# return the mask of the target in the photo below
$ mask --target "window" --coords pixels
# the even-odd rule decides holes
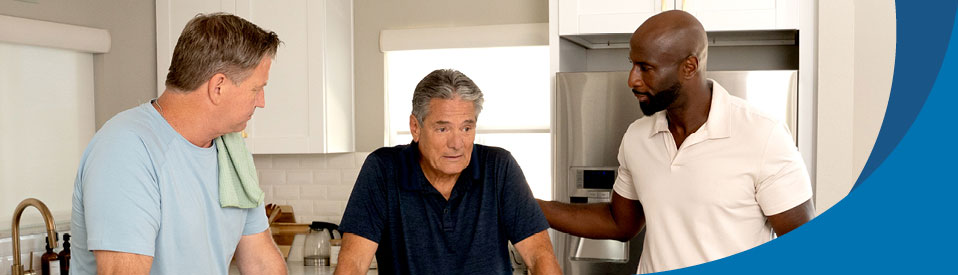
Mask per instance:
[[[485,145],[501,147],[511,152],[521,167],[535,197],[542,199],[552,199],[550,113],[549,50],[547,46],[523,46],[517,47],[466,48],[387,51],[385,55],[386,61],[385,77],[387,100],[389,141],[390,145],[407,144],[412,140],[408,126],[413,90],[420,80],[433,70],[448,68],[459,70],[471,78],[483,92],[485,101],[478,119],[476,143]]]

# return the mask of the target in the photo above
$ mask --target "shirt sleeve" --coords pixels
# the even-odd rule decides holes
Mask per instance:
[[[88,250],[106,250],[154,256],[155,242],[161,222],[160,194],[154,167],[146,147],[138,136],[129,133],[102,136],[90,151],[81,169],[80,186],[83,196],[82,202],[87,233]]]
[[[613,186],[613,190],[622,197],[631,200],[638,200],[639,198],[638,194],[634,185],[632,176],[627,162],[627,158],[625,154],[625,146],[626,138],[620,144],[618,155],[619,168],[618,166],[616,181]]]
[[[801,204],[811,198],[812,194],[810,179],[804,162],[793,141],[789,132],[784,124],[780,123],[772,128],[763,155],[756,187],[756,198],[765,216],[771,216],[783,212]]]
[[[386,210],[386,203],[385,192],[383,188],[385,182],[384,167],[381,162],[381,158],[374,152],[368,156],[361,169],[346,206],[339,230],[344,233],[352,233],[377,243],[381,242]]]
[[[268,229],[269,225],[265,210],[265,204],[261,203],[260,205],[254,208],[247,209],[247,216],[242,235],[246,236],[255,234],[260,233]]]
[[[521,169],[516,161],[511,154],[506,151],[501,158],[501,162],[504,167],[504,173],[498,173],[502,188],[500,190],[500,220],[506,230],[509,240],[514,244],[518,243],[530,236],[549,228],[549,224],[534,197]]]

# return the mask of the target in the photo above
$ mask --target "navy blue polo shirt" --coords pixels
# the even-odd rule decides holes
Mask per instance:
[[[506,241],[517,243],[534,234],[546,230],[549,226],[533,196],[518,164],[508,151],[500,148],[474,144],[470,163],[461,173],[447,201],[426,179],[419,164],[420,155],[417,142],[412,144],[381,148],[371,153],[364,163],[350,197],[339,230],[349,232],[378,243],[377,257],[379,272],[383,274],[511,274],[512,268]]]

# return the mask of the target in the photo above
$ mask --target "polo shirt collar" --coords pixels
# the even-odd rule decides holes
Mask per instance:
[[[419,163],[421,156],[418,146],[418,142],[413,141],[402,150],[400,154],[401,158],[400,165],[401,169],[400,174],[400,185],[403,189],[413,191],[424,191],[429,189],[425,188],[429,183],[425,176]],[[473,182],[478,181],[481,177],[481,171],[477,168],[479,164],[477,149],[480,145],[474,144],[473,145],[470,161],[466,168],[461,172],[460,177],[457,181],[458,186],[460,182],[469,185]],[[471,175],[471,179],[463,178],[463,175]]]
[[[726,89],[712,79],[707,79],[708,82],[712,84],[712,96],[709,113],[707,120],[700,130],[704,130],[708,139],[716,139],[729,137],[731,130],[730,110],[729,95]],[[668,123],[665,111],[661,111],[652,115],[652,119],[654,119],[654,123],[649,136],[650,138],[658,133],[669,132]]]

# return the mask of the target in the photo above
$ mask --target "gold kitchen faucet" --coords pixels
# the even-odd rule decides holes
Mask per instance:
[[[25,270],[22,266],[20,254],[20,245],[19,226],[20,220],[24,210],[29,206],[33,206],[39,210],[44,220],[48,235],[48,240],[51,248],[57,248],[55,225],[52,214],[44,203],[39,200],[33,198],[29,198],[22,201],[15,209],[12,224],[12,237],[13,263],[11,267],[11,275],[21,275],[36,274],[32,269],[32,265]],[[31,261],[32,264],[32,256]]]

